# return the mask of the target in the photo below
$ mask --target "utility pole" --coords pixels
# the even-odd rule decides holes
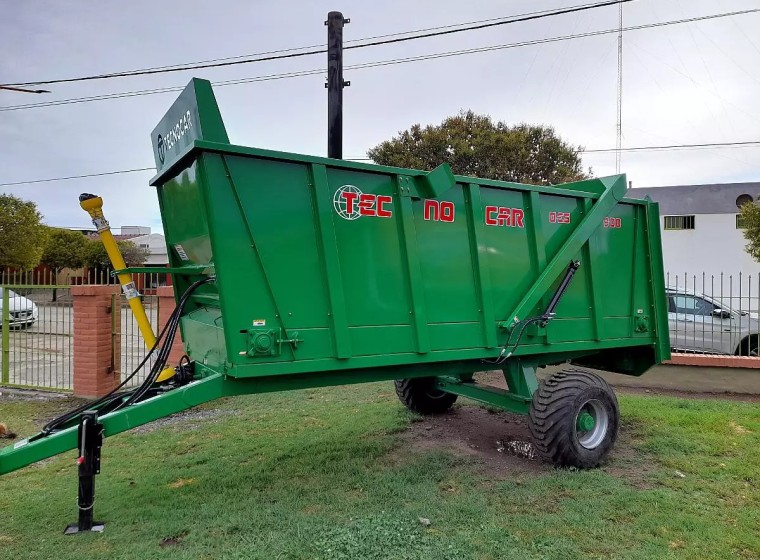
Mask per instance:
[[[326,87],[328,91],[328,158],[342,159],[343,129],[343,88],[351,83],[343,81],[343,25],[350,23],[350,19],[344,19],[342,12],[330,11],[324,24],[328,27],[327,34],[327,40],[328,70]]]

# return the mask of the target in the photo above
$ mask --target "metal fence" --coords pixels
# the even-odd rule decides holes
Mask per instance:
[[[83,274],[51,271],[19,272],[2,272],[0,279],[0,384],[69,390],[73,389],[73,301],[70,291],[71,285],[90,284],[113,284],[117,282],[108,270],[94,270]],[[112,351],[114,371],[124,380],[143,360],[147,352],[135,320],[123,295],[114,295],[111,308],[117,312],[112,314]],[[155,294],[156,288],[166,284],[166,274],[133,274],[133,280],[141,293],[146,312],[155,332],[159,326],[159,299]],[[131,380],[128,386],[140,383],[151,364],[147,363],[147,367]],[[120,322],[117,336],[116,321]]]
[[[748,356],[760,356],[760,275],[735,274],[679,273],[668,272],[665,277],[668,294],[668,316],[671,346],[675,351],[716,354],[730,354]]]
[[[0,288],[2,295],[2,334],[0,344],[2,359],[0,366],[0,378],[3,384],[10,384],[62,389],[70,389],[73,351],[73,326],[69,285],[52,285],[42,286],[31,284],[4,284]]]
[[[119,371],[123,381],[135,370],[144,359],[149,350],[146,346],[139,331],[138,325],[125,297],[122,293],[118,296],[121,325],[120,334],[120,356]],[[134,274],[133,278],[142,296],[143,305],[154,332],[158,333],[162,327],[159,323],[159,299],[155,294],[155,289],[161,285],[155,274]],[[126,387],[136,386],[143,381],[155,358],[155,353],[140,371],[127,383]]]
[[[0,384],[71,390],[73,383],[73,303],[70,291],[71,285],[88,284],[116,284],[110,270],[91,270],[84,273],[45,271],[0,273]],[[668,316],[671,346],[675,351],[752,356],[760,356],[760,275],[689,273],[668,272],[665,279],[668,292]],[[113,299],[113,333],[119,320],[119,336],[113,335],[114,369],[123,381],[145,357],[147,351],[136,322],[123,295],[115,295]],[[155,294],[158,287],[166,284],[167,279],[165,274],[136,274],[132,276],[141,294],[148,317],[155,331],[159,330],[159,299]],[[148,365],[129,382],[129,386],[140,383],[152,364]]]

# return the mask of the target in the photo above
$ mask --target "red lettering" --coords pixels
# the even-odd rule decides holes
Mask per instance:
[[[346,212],[349,216],[354,213],[354,203],[358,196],[358,193],[349,191],[342,191],[341,196],[346,200]]]
[[[485,206],[485,223],[488,225],[499,225],[499,221],[491,216],[499,211],[498,207],[494,206]]]
[[[621,228],[622,226],[622,219],[620,218],[616,218],[606,217],[603,223],[605,228]]]
[[[513,226],[515,227],[524,228],[524,224],[523,220],[524,216],[524,211],[521,209],[513,209]]]
[[[441,221],[446,222],[453,222],[455,215],[455,207],[453,202],[447,201],[443,201],[440,203],[441,217]]]
[[[552,211],[549,215],[549,222],[551,223],[555,223],[557,220],[557,213]]]
[[[485,221],[486,225],[495,225],[509,227],[515,227],[524,228],[524,211],[518,208],[486,206],[485,210],[486,212]],[[452,222],[453,220],[453,203],[452,205]]]
[[[359,196],[359,214],[365,216],[376,216],[375,203],[376,199],[375,195],[364,193]]]
[[[499,225],[512,226],[512,209],[507,207],[499,207],[498,212],[498,219]]]
[[[435,200],[426,199],[424,202],[424,220],[429,221],[432,219],[434,221],[439,221],[439,203]]]
[[[392,200],[392,196],[383,195],[379,195],[376,197],[377,203],[377,217],[390,218],[392,215],[392,210],[385,208],[385,204],[391,204]]]

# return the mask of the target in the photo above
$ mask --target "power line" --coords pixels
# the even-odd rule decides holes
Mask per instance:
[[[694,144],[678,144],[654,146],[643,146],[622,148],[622,151],[632,152],[643,151],[657,151],[691,149],[710,149],[760,146],[760,140],[755,141],[723,142]],[[88,178],[148,171],[155,172],[155,167],[138,168],[69,176],[13,182],[0,183],[0,187],[17,186],[62,181],[76,179]],[[605,153],[616,152],[618,148],[601,148],[599,149],[586,149],[578,150],[578,153]],[[343,158],[347,161],[373,161],[369,158]]]
[[[692,149],[721,148],[743,147],[760,146],[760,141],[741,141],[739,142],[723,142],[713,143],[691,144],[679,144],[655,146],[649,146],[629,147],[621,148],[622,151],[630,152],[643,151],[658,151],[669,150]],[[596,153],[615,152],[618,148],[605,148],[603,149],[586,149],[578,151],[581,153]]]
[[[327,47],[324,43],[317,44],[245,54],[194,61],[183,63],[135,69],[122,72],[126,74],[132,72],[146,70],[156,70],[171,69],[186,70],[188,66],[243,59],[281,53],[294,52]],[[520,17],[530,15],[542,14],[555,11],[551,9],[543,10],[493,18],[457,23],[393,33],[377,35],[355,39],[348,39],[343,43],[348,44],[359,43],[366,41],[391,37],[396,37],[419,33],[479,24],[502,20],[506,17]],[[594,4],[584,4],[573,7],[590,6]]]
[[[105,172],[77,175],[52,178],[31,180],[14,182],[0,183],[0,187],[24,185],[43,183],[62,181],[76,179],[89,178],[138,172],[151,171],[155,172],[155,167],[148,167],[144,168],[139,168],[123,170],[118,170]]]
[[[10,86],[50,85],[55,84],[97,80],[158,74],[190,70],[220,67],[302,57],[325,53],[327,49],[322,48],[298,52],[285,52],[298,49],[285,49],[281,51],[268,51],[276,54],[238,60],[230,60],[172,67],[160,67],[69,78],[50,80],[4,84]],[[606,7],[616,5],[621,2],[630,2],[635,0],[608,0],[598,3],[574,6],[566,8],[538,13],[531,13],[497,21],[486,22],[464,27],[434,31],[406,37],[398,37],[373,41],[356,45],[346,46],[343,50],[356,49],[398,43],[470,31],[540,19]]]
[[[620,32],[620,27],[555,37],[467,49],[370,62],[345,66],[343,70],[355,70],[471,54],[536,45],[554,42],[598,36]],[[181,91],[184,85],[160,88],[122,92],[19,105],[0,106],[0,112],[30,109],[123,98]],[[760,8],[688,18],[625,27],[621,30],[626,32],[734,16],[760,12]],[[273,74],[216,82],[212,83],[216,87],[307,76],[325,73],[325,68],[308,70]]]

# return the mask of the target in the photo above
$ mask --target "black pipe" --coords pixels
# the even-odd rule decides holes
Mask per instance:
[[[550,320],[554,317],[556,308],[559,302],[566,290],[575,273],[580,266],[580,261],[571,261],[561,282],[554,294],[550,302],[541,317],[542,321],[540,326],[545,327],[549,320]]]

